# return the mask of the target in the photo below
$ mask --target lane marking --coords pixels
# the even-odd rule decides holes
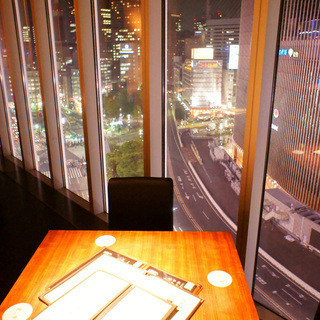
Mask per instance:
[[[208,203],[213,209],[217,211],[217,215],[223,223],[224,223],[230,228],[232,232],[236,233],[237,229],[237,225],[228,217],[216,202],[211,195],[207,189],[204,185],[200,178],[197,174],[190,161],[189,160],[188,164],[195,178],[195,180],[199,186],[199,189],[203,191],[203,193],[208,199],[207,198]]]
[[[207,219],[210,220],[209,218],[203,210],[202,212]]]
[[[299,301],[289,293],[285,290],[282,288],[281,290],[284,292],[299,304],[301,305],[303,304]]]
[[[320,300],[320,292],[315,289],[305,282],[299,278],[294,274],[282,265],[261,248],[259,246],[258,252],[260,256],[263,260],[267,262],[273,267],[281,274],[287,279],[292,282],[296,285],[301,287],[301,290],[305,292],[309,297],[313,299],[317,302]]]
[[[270,296],[260,289],[261,288],[256,287],[255,290],[256,291],[272,305],[277,309],[279,310],[291,320],[295,320],[296,319],[292,317],[291,314],[287,313],[289,312],[281,306]]]

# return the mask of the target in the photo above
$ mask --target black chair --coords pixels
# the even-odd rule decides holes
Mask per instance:
[[[109,230],[124,230],[173,231],[173,183],[171,178],[131,177],[133,178],[110,178],[108,185],[109,219]]]

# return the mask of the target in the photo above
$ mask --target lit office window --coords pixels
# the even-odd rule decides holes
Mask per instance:
[[[82,115],[82,109],[80,85],[76,38],[75,11],[73,1],[51,0],[54,29],[55,43],[59,85],[59,99],[61,114],[61,118],[64,136],[67,182],[67,188],[87,200],[89,197],[88,192],[87,171],[84,142],[84,137]]]
[[[23,43],[23,50],[26,64],[27,80],[29,102],[32,118],[32,124],[34,139],[37,167],[40,172],[50,177],[50,173],[48,156],[47,147],[46,134],[43,113],[43,106],[41,94],[40,83],[37,61],[35,43],[35,38],[32,18],[31,13],[31,7],[30,0],[26,0],[22,1],[19,1],[19,8],[21,31]]]
[[[275,311],[286,319],[319,319],[315,314],[320,298],[320,282],[319,278],[320,262],[320,108],[319,100],[320,88],[320,2],[309,0],[304,1],[286,0],[284,4],[280,37],[272,121],[270,130],[271,134],[261,225],[258,254],[255,278],[254,297],[257,301]]]
[[[1,59],[2,67],[4,78],[4,83],[6,91],[6,96],[9,109],[9,120],[10,128],[7,128],[11,131],[13,142],[13,156],[21,160],[22,160],[22,157],[20,141],[19,131],[16,114],[15,106],[12,89],[11,80],[8,61],[6,46],[2,21],[2,17],[0,15],[0,41]]]
[[[98,10],[101,81],[102,86],[103,116],[107,170],[107,178],[116,177],[144,176],[143,139],[142,82],[141,41],[141,15],[140,0],[130,0],[125,2],[121,1],[99,1]]]
[[[167,133],[168,143],[168,175],[173,179],[175,187],[174,210],[174,230],[231,231],[235,237],[238,211],[241,174],[245,116],[250,57],[250,48],[254,1],[250,0],[207,1],[207,5],[199,5],[199,1],[189,1],[187,6],[185,1],[169,0],[167,22],[167,91],[168,129]]]

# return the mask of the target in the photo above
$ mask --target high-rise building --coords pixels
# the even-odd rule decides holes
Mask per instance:
[[[234,18],[232,19],[219,19],[207,20],[206,25],[206,34],[205,41],[207,47],[213,47],[214,49],[215,59],[223,61],[223,68],[226,69],[228,68],[229,56],[230,45],[239,45],[239,40],[240,18]]]
[[[182,14],[172,13],[168,16],[168,20],[167,43],[168,47],[167,62],[167,73],[168,85],[171,86],[173,85],[173,81],[174,57],[182,55],[182,50],[184,46],[184,39],[179,38],[182,32],[182,28],[181,24]]]
[[[206,21],[203,16],[201,19],[194,19],[193,24],[193,29],[195,33],[198,32],[202,32],[206,30]]]
[[[281,188],[300,202],[318,211],[320,207],[320,157],[320,144],[318,126],[320,121],[319,96],[320,86],[319,77],[320,64],[319,59],[320,35],[320,28],[319,17],[309,18],[301,14],[301,10],[292,10],[296,15],[288,19],[289,23],[284,26],[281,33],[277,75],[273,117],[271,127],[271,136],[268,165],[268,175],[275,181],[277,186]],[[237,86],[237,107],[242,109],[246,108],[246,87],[249,71],[249,57],[250,51],[248,34],[241,30],[239,62],[239,70]],[[234,138],[238,154],[243,148],[245,114],[237,114],[235,117]],[[250,27],[250,16],[245,9],[247,16],[241,17],[241,25]],[[310,56],[310,52],[318,53]]]
[[[118,1],[111,1],[111,22],[112,38],[111,36],[112,44],[112,80],[116,83],[122,83],[124,78],[121,75],[121,69],[123,73],[124,66],[121,66],[121,57],[123,57],[121,53],[125,45],[135,47],[135,54],[137,58],[137,65],[141,66],[141,23],[140,0],[129,0],[127,1],[122,0]],[[122,84],[126,85],[128,84],[124,83]]]
[[[209,108],[221,106],[221,102],[222,70],[222,60],[213,60],[213,52],[212,48],[194,48],[192,51],[192,59],[187,59],[182,70],[182,96],[189,104],[191,108]]]

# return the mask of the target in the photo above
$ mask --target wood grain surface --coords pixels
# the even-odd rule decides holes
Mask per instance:
[[[47,306],[37,299],[49,286],[101,250],[95,243],[96,238],[103,235],[113,235],[117,241],[109,248],[120,253],[147,263],[189,281],[202,284],[203,288],[199,296],[205,300],[192,318],[201,320],[218,319],[259,319],[255,308],[231,234],[227,232],[147,232],[125,231],[50,231],[45,238],[20,276],[6,298],[0,306],[0,319],[6,309],[15,304],[23,302],[31,304],[33,308],[32,318]],[[214,270],[221,270],[231,274],[233,281],[229,287],[221,288],[212,286],[207,279],[208,273]]]

